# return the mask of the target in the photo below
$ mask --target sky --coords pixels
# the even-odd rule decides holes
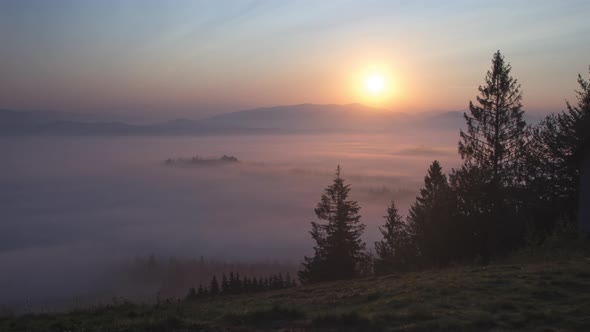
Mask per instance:
[[[566,99],[573,100],[577,74],[587,76],[590,63],[590,1],[559,0],[513,1],[303,1],[201,1],[103,0],[97,1],[61,0],[0,0],[0,108],[58,110],[82,112],[106,112],[166,118],[183,117],[196,118],[229,111],[266,106],[306,103],[336,104],[361,103],[394,111],[412,112],[466,109],[469,101],[474,99],[490,65],[492,54],[499,48],[513,68],[512,74],[523,84],[525,110],[550,112],[563,110]],[[368,93],[364,87],[368,76],[381,75],[386,82],[385,91],[379,95]]]

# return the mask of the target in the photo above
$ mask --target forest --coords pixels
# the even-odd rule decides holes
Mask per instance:
[[[521,85],[511,74],[511,66],[498,50],[493,56],[491,66],[475,100],[469,102],[469,111],[464,114],[466,130],[459,133],[458,150],[464,165],[445,174],[442,165],[435,159],[427,171],[423,186],[405,218],[401,215],[394,201],[387,207],[383,226],[379,228],[384,238],[374,244],[374,251],[368,249],[361,237],[366,226],[362,223],[359,203],[348,199],[351,186],[345,182],[339,165],[332,184],[326,188],[315,210],[318,221],[311,223],[311,235],[316,244],[313,257],[306,257],[299,275],[301,282],[308,283],[384,274],[460,264],[488,264],[492,261],[506,256],[528,245],[540,244],[557,231],[587,227],[588,221],[584,211],[587,207],[588,197],[581,197],[581,189],[589,185],[581,177],[584,171],[588,172],[590,125],[590,85],[582,76],[578,76],[577,102],[566,102],[566,111],[550,115],[534,126],[527,124],[523,118]]]

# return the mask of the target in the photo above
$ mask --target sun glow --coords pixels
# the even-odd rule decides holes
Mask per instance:
[[[368,92],[374,95],[378,95],[382,94],[385,90],[386,84],[385,79],[382,75],[378,74],[373,74],[368,77],[368,78],[366,82],[366,87]]]
[[[351,92],[356,102],[370,106],[375,109],[386,110],[396,109],[400,107],[406,92],[403,86],[402,81],[403,71],[399,68],[394,68],[392,64],[378,62],[374,62],[367,64],[366,60],[359,60],[358,70],[351,73],[349,80]]]

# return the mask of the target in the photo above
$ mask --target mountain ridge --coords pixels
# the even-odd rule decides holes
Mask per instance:
[[[0,110],[0,136],[57,135],[198,135],[221,134],[268,133],[327,132],[385,132],[391,130],[407,130],[412,127],[420,128],[459,129],[462,112],[437,112],[412,114],[404,112],[394,112],[361,104],[296,104],[264,107],[225,113],[201,119],[178,119],[148,124],[136,124],[120,121],[98,120],[89,115],[71,112],[51,111],[30,111]]]

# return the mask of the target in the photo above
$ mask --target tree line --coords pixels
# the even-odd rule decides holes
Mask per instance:
[[[198,289],[190,288],[185,300],[193,300],[201,298],[222,295],[230,295],[259,292],[289,288],[294,287],[298,284],[287,272],[283,277],[283,273],[274,274],[267,277],[245,277],[241,278],[239,272],[230,272],[229,277],[222,273],[221,281],[218,281],[217,276],[213,276],[209,284],[204,286],[200,283]]]
[[[140,256],[128,261],[123,261],[113,267],[113,273],[122,276],[124,281],[142,290],[157,294],[162,298],[184,298],[190,288],[198,288],[199,284],[209,285],[213,276],[219,277],[231,271],[242,276],[256,277],[257,281],[268,275],[269,279],[280,271],[284,279],[288,273],[292,279],[298,268],[297,264],[278,261],[270,261],[248,262],[228,261],[203,257],[195,258],[171,257],[156,256],[152,254],[147,256]]]
[[[426,267],[440,267],[452,263],[471,262],[487,263],[492,259],[509,254],[529,241],[541,242],[560,224],[575,224],[578,205],[579,182],[584,154],[588,156],[590,127],[590,83],[578,75],[577,104],[566,103],[566,109],[560,113],[552,114],[534,126],[526,123],[523,116],[521,86],[511,74],[511,66],[498,50],[493,56],[491,69],[486,74],[484,84],[479,87],[475,102],[469,101],[469,112],[464,113],[466,130],[459,133],[458,151],[464,163],[446,174],[436,159],[430,166],[424,179],[424,184],[405,218],[401,216],[394,201],[388,206],[384,224],[380,229],[383,238],[375,244],[376,257],[372,260],[361,237],[366,226],[361,222],[359,203],[348,199],[350,185],[345,183],[338,167],[332,184],[325,189],[314,211],[318,220],[311,223],[311,235],[315,243],[313,257],[304,257],[303,268],[298,274],[302,283],[351,278],[371,273],[380,274]]]

